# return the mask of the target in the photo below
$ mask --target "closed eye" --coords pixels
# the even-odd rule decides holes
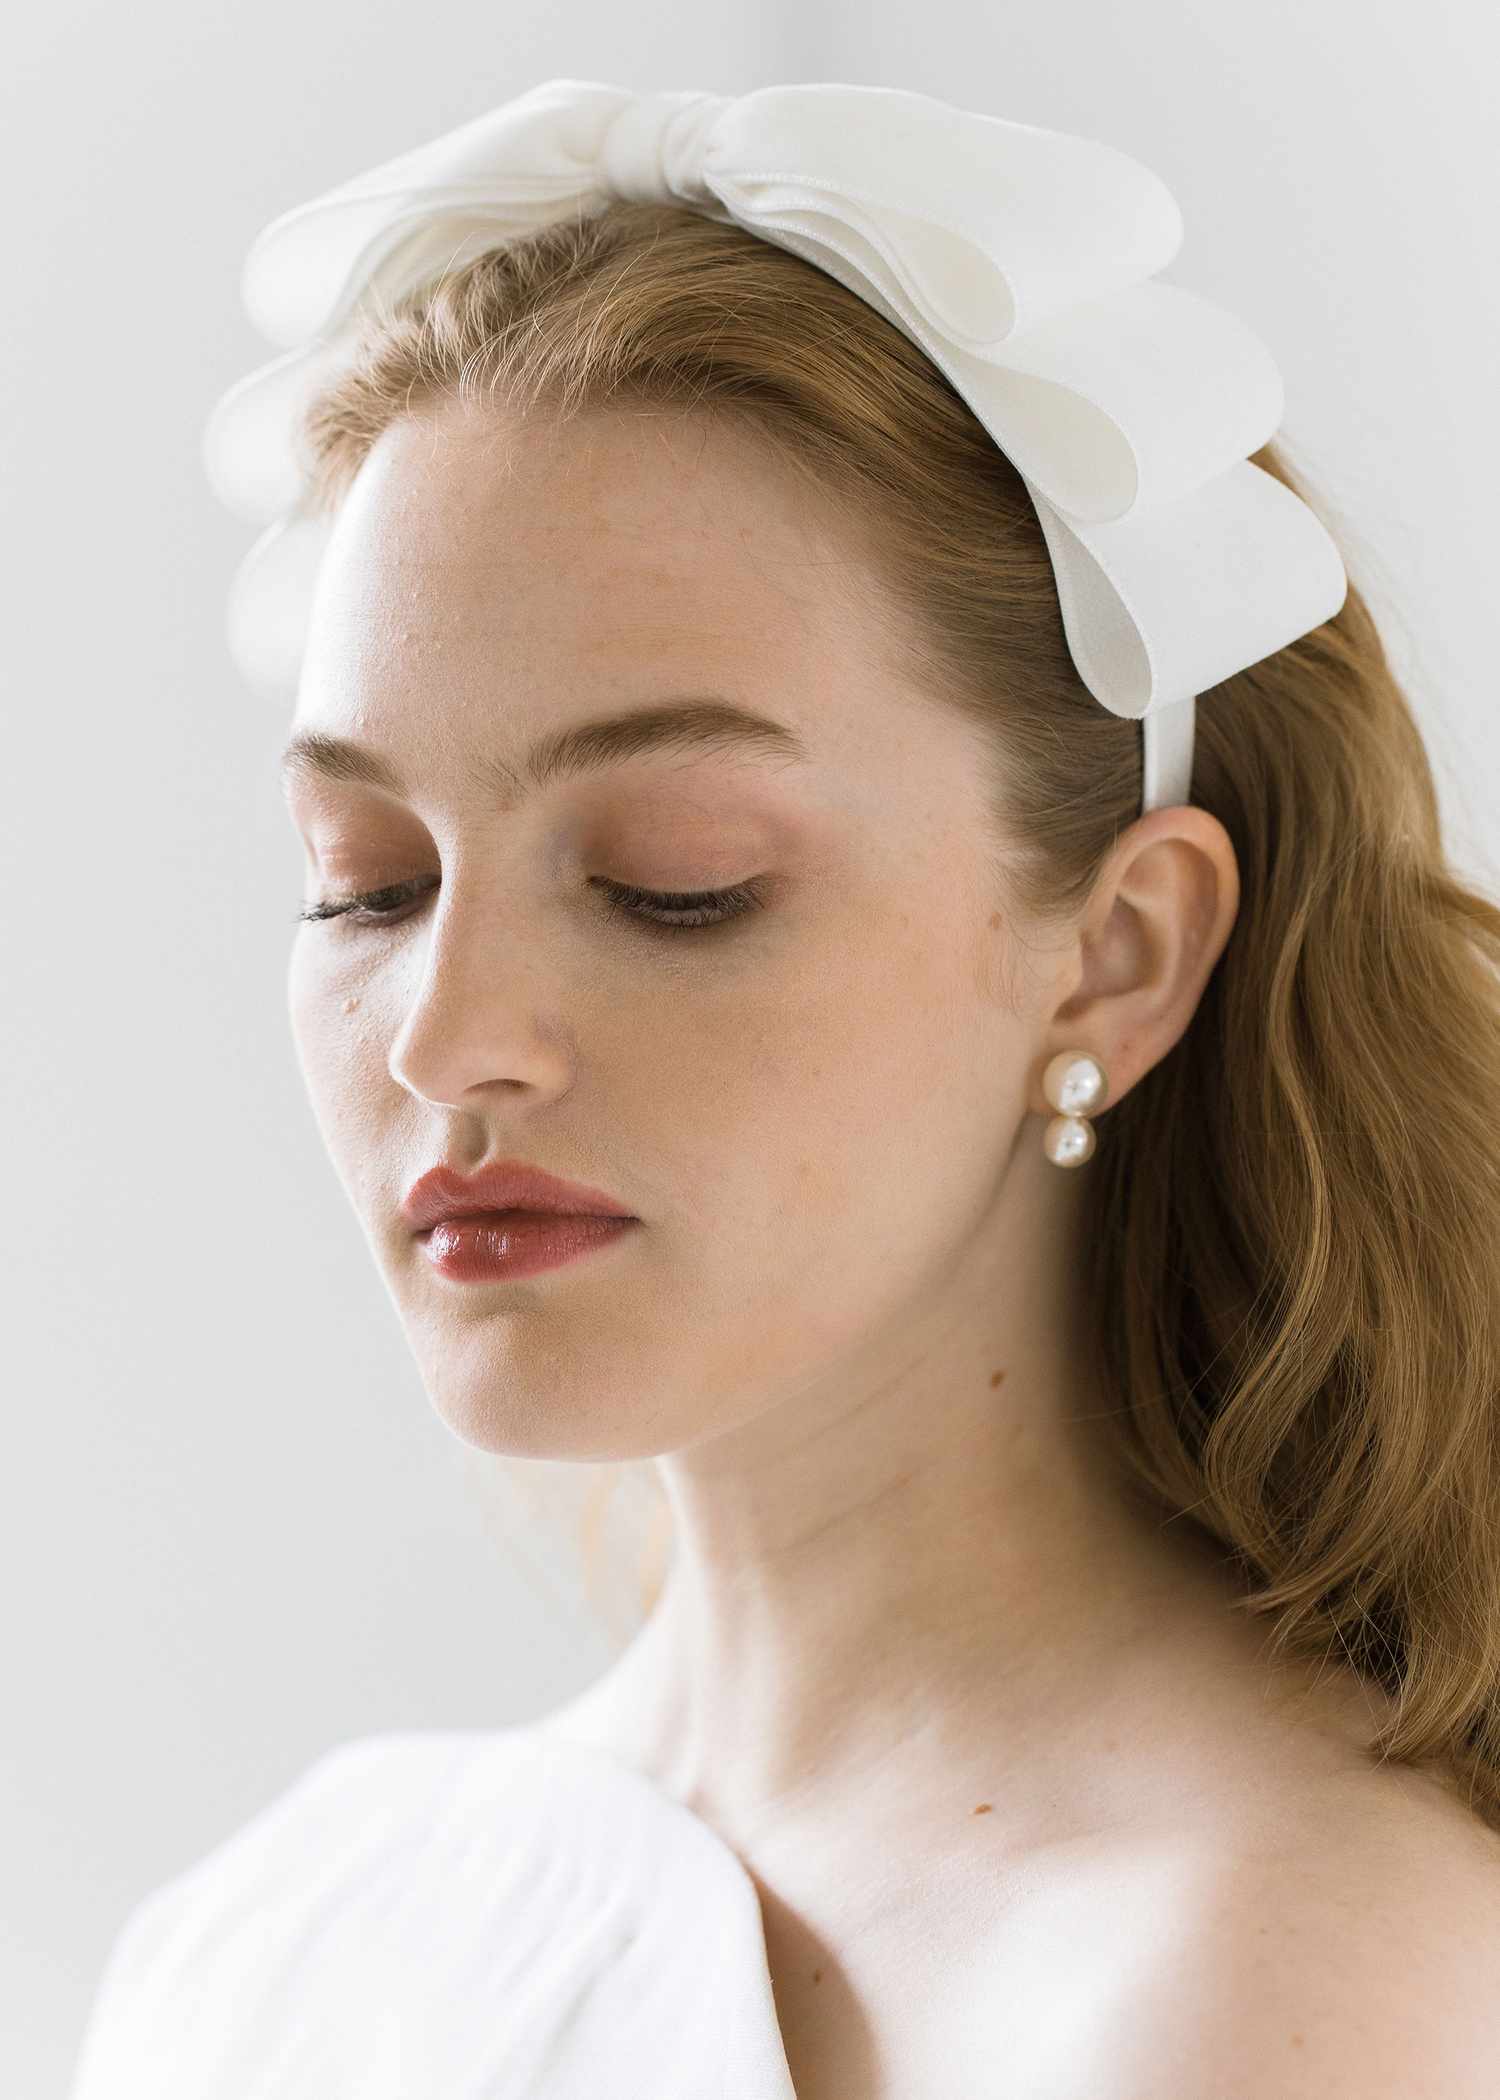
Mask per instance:
[[[590,879],[604,895],[608,909],[668,932],[707,930],[764,907],[763,885],[754,880],[721,890],[683,893],[655,892],[597,877]],[[433,886],[427,878],[416,879],[302,907],[295,915],[297,923],[310,923],[346,917],[353,926],[392,925],[406,916],[401,908]]]

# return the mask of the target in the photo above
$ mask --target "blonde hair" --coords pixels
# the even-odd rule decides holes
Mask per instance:
[[[1369,1754],[1432,1771],[1500,1831],[1500,1479],[1497,1304],[1500,907],[1459,879],[1446,861],[1429,758],[1363,596],[1352,584],[1341,612],[1316,630],[1200,697],[1191,799],[1223,822],[1239,860],[1242,903],[1228,943],[1182,1040],[1103,1118],[1089,1176],[1088,1278],[1110,1411],[1097,1420],[1129,1482],[1166,1519],[1185,1516],[1221,1543],[1245,1584],[1236,1607],[1270,1619],[1275,1657],[1346,1664],[1395,1698],[1392,1720]],[[675,206],[621,201],[493,250],[368,320],[356,359],[309,408],[301,438],[317,503],[331,510],[391,419],[451,397],[559,416],[624,403],[742,418],[792,468],[878,526],[880,571],[925,689],[985,729],[995,765],[986,791],[1008,846],[995,874],[1019,912],[1055,922],[1079,911],[1112,844],[1140,813],[1141,729],[1102,708],[1079,681],[1064,639],[1050,559],[1025,485],[967,406],[917,347],[826,272],[745,231]],[[1275,445],[1253,461],[1311,502]]]

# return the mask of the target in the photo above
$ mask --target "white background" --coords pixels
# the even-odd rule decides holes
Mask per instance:
[[[602,1668],[615,1642],[574,1583],[569,1534],[511,1511],[431,1408],[370,1256],[323,1154],[292,1053],[283,983],[302,864],[272,776],[286,721],[240,688],[223,645],[224,591],[250,532],[215,502],[198,463],[203,417],[228,383],[271,354],[238,308],[238,270],[253,233],[280,210],[554,75],[729,93],[798,78],[908,87],[996,115],[1095,136],[1144,159],[1182,203],[1188,235],[1165,278],[1221,300],[1263,335],[1287,381],[1286,438],[1374,606],[1429,736],[1456,860],[1494,892],[1487,842],[1500,804],[1495,698],[1496,24],[1470,0],[1292,0],[946,5],[631,8],[362,0],[155,0],[130,8],[50,2],[9,23],[0,98],[4,166],[3,526],[3,1180],[4,1455],[0,1582],[5,1611],[0,1772],[0,2089],[59,2100],[105,1952],[129,1905],[245,1820],[333,1741],[393,1726],[502,1726],[554,1706]]]

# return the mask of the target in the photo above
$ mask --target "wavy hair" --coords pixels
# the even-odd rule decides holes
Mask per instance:
[[[1337,616],[1199,698],[1191,799],[1221,820],[1238,856],[1242,895],[1236,923],[1183,1037],[1111,1110],[1088,1174],[1087,1258],[1101,1372],[1113,1406],[1097,1423],[1143,1505],[1210,1533],[1242,1579],[1234,1607],[1269,1619],[1274,1656],[1351,1667],[1393,1697],[1392,1720],[1368,1754],[1430,1771],[1500,1832],[1500,1233],[1500,909],[1448,865],[1428,754],[1364,598],[1353,581]],[[1041,527],[1021,478],[943,375],[902,333],[826,272],[769,242],[681,207],[624,200],[493,249],[365,320],[356,355],[309,407],[298,434],[317,507],[334,509],[383,428],[448,396],[559,418],[619,402],[741,418],[793,469],[872,520],[910,665],[934,699],[984,727],[994,762],[989,800],[1008,846],[995,874],[1018,910],[1046,924],[1080,910],[1114,841],[1140,815],[1141,727],[1102,708],[1075,674]],[[1318,508],[1273,444],[1253,462]],[[660,1593],[660,1527],[643,1606]]]

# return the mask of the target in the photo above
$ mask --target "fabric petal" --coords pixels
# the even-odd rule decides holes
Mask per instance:
[[[622,196],[678,203],[788,249],[845,285],[923,349],[1017,468],[1037,510],[1052,560],[1068,644],[1084,685],[1111,712],[1147,721],[1147,780],[1187,794],[1193,696],[1308,632],[1340,610],[1348,585],[1336,544],[1309,507],[1247,457],[1271,439],[1285,409],[1282,379],[1268,348],[1244,321],[1190,290],[1153,281],[1181,247],[1183,216],[1164,181],[1132,156],[1103,143],[963,109],[912,91],[838,83],[778,84],[732,98],[689,89],[639,94],[607,83],[559,77],[281,213],[254,241],[243,271],[244,304],[263,335],[285,351],[224,394],[205,432],[205,465],[222,501],[268,527],[241,566],[232,592],[231,651],[253,684],[281,689],[296,670],[327,530],[300,508],[306,480],[295,437],[306,403],[352,351],[363,325],[488,249]],[[1153,744],[1151,717],[1173,712]]]

